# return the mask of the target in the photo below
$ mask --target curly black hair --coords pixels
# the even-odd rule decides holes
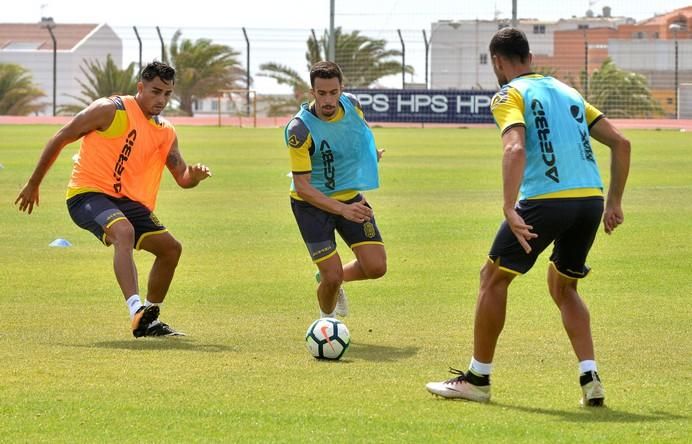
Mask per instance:
[[[146,65],[143,69],[141,73],[141,80],[146,81],[151,81],[158,77],[164,82],[168,84],[170,82],[175,83],[175,69],[169,65],[165,63],[155,61]]]

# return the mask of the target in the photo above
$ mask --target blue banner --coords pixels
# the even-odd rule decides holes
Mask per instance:
[[[491,91],[453,90],[402,90],[380,89],[350,89],[346,91],[356,96],[362,105],[366,120],[370,122],[407,122],[430,123],[494,123],[490,108],[491,100],[495,92]]]

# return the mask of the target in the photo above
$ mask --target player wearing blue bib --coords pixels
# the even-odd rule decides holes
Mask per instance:
[[[343,93],[342,74],[337,64],[330,62],[319,62],[311,68],[310,77],[314,102],[304,105],[285,128],[285,141],[289,149],[293,179],[291,185],[291,206],[301,234],[313,261],[318,269],[318,281],[317,294],[321,317],[347,316],[348,310],[346,295],[342,287],[343,282],[380,278],[386,273],[386,252],[372,209],[360,192],[377,188],[379,184],[378,162],[383,150],[377,150],[372,132],[365,121],[360,105],[354,96]],[[354,252],[356,258],[343,266],[336,249],[335,230]]]
[[[429,383],[426,387],[430,392],[448,398],[460,398],[483,402],[490,400],[490,376],[496,344],[504,325],[508,288],[513,279],[531,268],[542,251],[553,244],[547,280],[549,292],[561,313],[563,324],[579,362],[582,405],[603,406],[605,393],[597,371],[588,310],[577,290],[578,279],[585,277],[589,271],[586,260],[602,217],[606,233],[610,234],[624,220],[621,202],[629,169],[630,143],[599,111],[584,100],[575,90],[555,79],[532,73],[528,40],[522,31],[506,27],[495,34],[490,44],[493,67],[502,89],[492,99],[491,110],[501,132],[504,151],[502,165],[505,221],[501,225],[489,253],[489,259],[481,270],[480,287],[475,316],[473,357],[468,372],[453,370],[457,376],[446,381]],[[611,149],[611,179],[604,210],[603,187],[590,140],[591,136]]]

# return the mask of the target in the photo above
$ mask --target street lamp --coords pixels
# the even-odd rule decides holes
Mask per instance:
[[[675,119],[679,119],[679,109],[678,105],[679,85],[678,77],[679,63],[679,55],[677,33],[682,27],[679,23],[674,23],[669,25],[669,30],[673,33],[674,41],[674,99]]]
[[[57,72],[57,44],[53,29],[56,25],[52,17],[41,17],[40,27],[47,29],[51,37],[53,45],[53,91],[52,116],[56,116],[56,94]]]

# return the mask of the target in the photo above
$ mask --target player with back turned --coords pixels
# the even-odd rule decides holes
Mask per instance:
[[[583,405],[602,406],[606,395],[597,370],[588,310],[577,290],[577,283],[590,272],[586,260],[602,218],[605,231],[609,234],[624,221],[621,202],[629,170],[630,144],[602,113],[589,104],[573,89],[553,78],[532,73],[529,43],[523,31],[505,27],[494,34],[489,47],[495,73],[502,89],[492,99],[491,109],[500,130],[504,149],[502,164],[505,219],[496,236],[480,275],[480,287],[475,314],[473,355],[468,371],[451,370],[457,376],[446,381],[427,383],[426,390],[443,397],[485,402],[490,400],[490,378],[496,345],[504,325],[508,288],[515,277],[529,271],[542,251],[553,243],[547,277],[548,290],[561,313],[562,321],[578,361]],[[611,149],[611,177],[604,208],[603,188],[590,137]],[[540,384],[540,378],[530,378],[526,384]]]

